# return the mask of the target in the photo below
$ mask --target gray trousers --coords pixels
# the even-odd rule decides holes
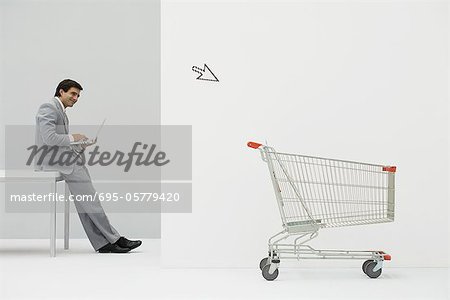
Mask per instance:
[[[95,251],[109,243],[115,243],[120,237],[120,235],[110,223],[104,211],[100,201],[94,196],[96,192],[94,187],[93,187],[90,175],[86,167],[84,166],[74,165],[74,171],[70,174],[63,174],[63,178],[64,178],[74,199],[73,203],[75,204],[80,220],[87,235]],[[78,194],[80,199],[85,195],[85,200],[77,200],[75,199]]]

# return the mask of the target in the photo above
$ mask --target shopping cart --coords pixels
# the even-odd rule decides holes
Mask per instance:
[[[365,260],[362,266],[363,271],[369,278],[378,278],[381,274],[384,260],[391,260],[391,256],[382,251],[319,250],[305,244],[318,236],[319,229],[324,228],[371,224],[389,222],[394,221],[395,192],[395,177],[396,167],[292,154],[276,152],[274,148],[250,141],[247,146],[260,150],[261,156],[268,166],[283,225],[283,230],[270,238],[268,244],[268,256],[262,259],[260,263],[260,268],[265,279],[270,281],[276,279],[279,273],[278,269],[281,259],[360,259]]]

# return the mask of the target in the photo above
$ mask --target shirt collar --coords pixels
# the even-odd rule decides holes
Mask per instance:
[[[60,97],[56,97],[55,95],[55,98],[58,102],[60,104],[61,108],[63,111],[64,113],[66,110],[63,104],[59,98]]]

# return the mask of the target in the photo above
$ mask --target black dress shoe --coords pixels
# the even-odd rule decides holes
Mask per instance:
[[[120,237],[118,241],[115,242],[115,245],[117,245],[120,247],[125,248],[129,248],[130,250],[134,249],[138,247],[142,244],[142,241],[138,240],[134,241],[129,240],[124,237]]]
[[[107,244],[99,249],[98,250],[99,253],[125,253],[130,251],[132,249],[125,247],[121,247],[115,243],[113,244],[107,243],[109,244]]]

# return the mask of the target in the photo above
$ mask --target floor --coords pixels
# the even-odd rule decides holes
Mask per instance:
[[[98,254],[93,252],[87,240],[71,240],[71,248],[68,252],[58,248],[57,258],[50,258],[48,251],[48,240],[0,240],[0,299],[165,299],[397,299],[449,299],[449,268],[423,268],[419,269],[401,268],[385,268],[381,277],[377,279],[369,279],[357,268],[282,268],[277,280],[269,282],[263,279],[258,268],[254,269],[163,269],[160,265],[160,240],[145,240],[142,246],[129,254]]]

